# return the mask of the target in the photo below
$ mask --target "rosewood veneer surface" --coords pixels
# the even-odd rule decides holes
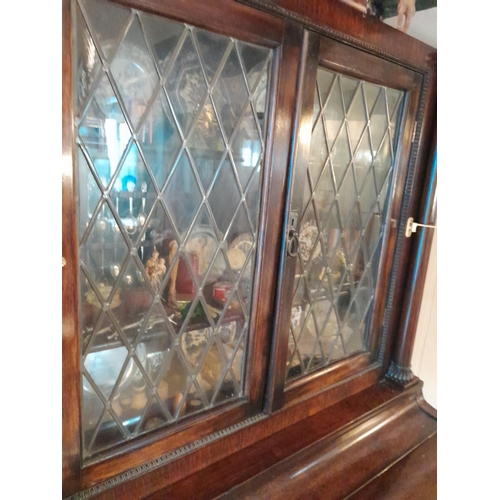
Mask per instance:
[[[391,467],[375,478],[360,490],[347,498],[351,500],[402,500],[431,500],[437,498],[437,434],[434,434],[417,448],[404,457]]]
[[[186,478],[145,497],[149,500],[170,499],[267,499],[345,499],[353,494],[360,495],[365,487],[367,494],[377,488],[378,481],[387,489],[392,476],[383,476],[394,467],[393,471],[400,484],[404,486],[404,476],[408,475],[412,483],[418,483],[420,475],[419,467],[414,452],[436,433],[437,425],[435,417],[422,409],[421,384],[403,393],[396,391],[386,384],[379,384],[377,396],[374,388],[370,388],[285,429],[270,437],[233,454]],[[432,450],[428,449],[431,464],[426,464],[426,471],[432,470]],[[368,402],[378,398],[378,406],[374,407]],[[408,466],[398,475],[399,468],[408,461]],[[426,491],[432,491],[432,477]],[[415,497],[423,500],[433,496]]]
[[[219,409],[207,416],[144,437],[84,464],[80,441],[80,366],[77,288],[78,265],[77,250],[72,100],[71,0],[63,0],[63,228],[63,257],[68,261],[63,271],[63,498],[82,500],[89,498],[132,500],[278,499],[427,500],[436,498],[436,469],[437,417],[423,400],[421,382],[411,373],[410,362],[430,244],[427,232],[404,239],[404,225],[408,216],[433,224],[435,220],[434,202],[435,184],[430,159],[435,146],[436,50],[340,3],[327,0],[206,0],[199,2],[184,0],[114,0],[117,3],[276,50],[273,68],[273,109],[267,138],[272,147],[266,152],[266,173],[259,239],[258,290],[253,318],[253,339],[249,348],[250,370],[248,397],[242,404]],[[290,298],[278,294],[280,265],[289,189],[289,174],[296,131],[296,103],[303,90],[300,81],[303,58],[312,57],[302,39],[323,39],[318,48],[334,50],[333,62],[354,68],[361,60],[368,76],[377,69],[397,66],[417,76],[408,97],[408,118],[401,139],[406,145],[403,178],[394,195],[399,212],[388,228],[388,254],[396,257],[385,260],[383,278],[387,299],[379,302],[380,333],[371,357],[364,353],[321,373],[313,374],[307,384],[284,391],[285,365],[278,354],[287,347],[288,326],[279,337],[273,329]]]

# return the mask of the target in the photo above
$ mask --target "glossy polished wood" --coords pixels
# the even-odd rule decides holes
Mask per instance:
[[[270,437],[270,446],[273,446],[274,435],[301,421],[304,429],[311,425],[309,419],[329,407],[329,417],[320,419],[327,428],[345,425],[349,422],[361,417],[366,413],[372,411],[382,404],[400,395],[400,391],[384,384],[377,384],[382,374],[381,370],[374,369],[344,384],[331,387],[292,406],[267,416],[263,415],[261,419],[244,426],[234,428],[194,447],[190,446],[177,450],[173,453],[158,454],[153,461],[146,462],[141,466],[126,470],[123,474],[112,477],[107,481],[85,491],[95,493],[100,498],[111,499],[115,498],[132,499],[141,498],[197,473],[204,475],[207,467],[234,454],[238,450],[248,450],[250,446],[255,446],[257,450],[261,450],[261,442]],[[244,462],[243,470],[248,466],[248,461],[240,461],[231,463],[237,468]],[[137,450],[135,455],[141,455],[143,450]],[[353,399],[348,398],[350,394],[354,394]]]
[[[415,72],[395,63],[386,60],[381,57],[368,53],[362,51],[339,41],[324,37],[321,37],[319,57],[322,65],[332,70],[349,76],[357,79],[361,79],[376,84],[400,90],[408,90],[413,87],[415,80]]]
[[[382,249],[377,277],[377,285],[375,290],[374,303],[367,349],[373,355],[372,359],[381,363],[387,370],[391,343],[394,336],[395,322],[387,321],[387,316],[393,308],[396,275],[406,272],[403,267],[399,265],[397,241],[401,239],[401,232],[398,226],[402,209],[410,196],[412,183],[407,180],[413,143],[413,139],[423,81],[421,73],[385,60],[378,55],[361,52],[353,47],[332,39],[322,38],[320,50],[321,64],[336,71],[343,71],[353,77],[366,79],[374,83],[406,91],[405,101],[401,121],[402,122],[394,164],[395,168],[392,193],[387,210],[386,229],[383,236]]]
[[[319,48],[319,37],[297,26],[296,30],[303,33],[300,52],[300,67],[296,89],[294,113],[292,150],[289,161],[288,194],[284,215],[285,220],[282,241],[288,241],[289,233],[289,213],[293,210],[300,214],[297,223],[299,228],[302,209],[302,189],[292,189],[294,185],[302,186],[306,180],[307,165],[309,154],[310,138],[312,127],[312,114],[317,64],[316,60]],[[277,304],[277,310],[274,335],[274,350],[273,363],[271,367],[269,390],[267,397],[266,407],[273,411],[281,408],[284,403],[284,394],[289,336],[289,325],[294,291],[293,286],[297,257],[290,257],[286,251],[286,245],[282,245],[280,257],[281,265]]]
[[[278,1],[304,14],[287,17],[280,11],[277,16],[231,0],[208,0],[202,3],[183,0],[118,0],[123,4],[275,49],[277,57],[273,72],[279,76],[275,86],[276,106],[271,113],[266,164],[263,182],[264,193],[259,246],[254,345],[250,350],[250,373],[247,386],[248,401],[155,433],[125,445],[99,462],[83,467],[80,457],[79,406],[80,389],[77,284],[78,269],[72,160],[71,71],[69,0],[63,1],[63,255],[67,261],[63,276],[63,496],[131,499],[150,498],[212,498],[265,472],[268,467],[279,467],[308,446],[323,442],[333,470],[339,471],[345,460],[338,457],[344,446],[355,452],[352,457],[342,455],[351,466],[353,481],[344,487],[351,491],[368,482],[380,467],[407,452],[409,435],[400,439],[398,426],[413,429],[411,422],[432,420],[423,403],[419,383],[405,390],[380,382],[397,350],[391,350],[398,338],[406,338],[398,322],[403,316],[402,292],[406,284],[410,245],[401,243],[401,223],[406,214],[418,213],[424,188],[429,144],[433,128],[431,117],[435,104],[435,77],[429,78],[431,48],[378,22],[355,14],[338,3],[319,0],[308,2]],[[294,136],[294,115],[300,93],[298,80],[303,30],[313,27],[315,32],[337,37],[337,43],[362,50],[361,61],[369,53],[418,75],[406,103],[406,116],[419,118],[416,144],[412,146],[413,124],[407,119],[399,155],[409,164],[400,172],[404,181],[395,192],[395,217],[386,236],[388,261],[383,278],[392,298],[392,309],[384,317],[384,301],[380,300],[377,329],[381,331],[385,320],[389,327],[381,343],[379,357],[337,378],[332,375],[335,370],[313,375],[309,381],[314,385],[286,401],[286,406],[267,415],[263,411],[263,394],[267,379],[267,401],[275,401],[282,366],[277,366],[279,344],[269,347],[276,317],[287,302],[276,301],[279,279],[279,263],[283,250],[284,216],[291,181],[290,168]],[[362,438],[356,449],[356,427],[377,418],[382,430],[377,443]],[[313,477],[320,493],[325,482],[324,469],[319,468]],[[335,59],[345,68],[350,64],[356,72],[356,57]],[[399,255],[399,272],[391,276],[391,257]],[[412,348],[407,338],[400,343],[405,353]],[[356,470],[365,466],[369,472],[362,478]],[[377,450],[381,447],[381,457],[375,459],[371,451]],[[424,256],[417,274],[422,273],[426,265]],[[371,455],[368,465],[362,457]],[[411,198],[403,203],[408,192]]]
[[[297,380],[287,387],[284,380],[289,337],[289,326],[295,279],[296,259],[282,255],[283,270],[280,277],[279,304],[275,340],[279,344],[276,349],[277,354],[273,366],[273,385],[274,389],[272,405],[273,410],[316,391],[322,384],[341,383],[342,379],[367,368],[371,360],[376,363],[382,363],[388,350],[386,338],[394,335],[395,324],[390,322],[384,332],[382,328],[385,316],[392,308],[392,298],[388,294],[400,268],[395,261],[396,239],[401,236],[397,225],[391,223],[400,219],[402,206],[408,201],[411,191],[407,186],[410,154],[413,144],[413,133],[417,116],[422,80],[421,74],[383,59],[373,54],[368,54],[338,41],[307,32],[302,52],[303,68],[299,83],[298,94],[300,98],[295,119],[295,135],[297,139],[292,160],[292,186],[300,186],[291,193],[290,209],[302,213],[302,196],[309,158],[312,112],[318,67],[322,67],[381,85],[401,90],[406,92],[400,126],[396,156],[394,163],[393,186],[389,200],[386,218],[386,230],[384,234],[378,272],[379,281],[376,286],[368,340],[369,355],[361,363],[358,357],[350,357]],[[297,227],[300,232],[301,219],[299,214]],[[288,238],[286,232],[282,238]]]
[[[409,195],[403,204],[398,229],[397,251],[401,261],[393,282],[393,290],[403,290],[407,292],[396,294],[388,322],[395,326],[388,336],[394,349],[384,352],[384,365],[391,369],[387,377],[403,386],[412,381],[413,375],[410,369],[410,364],[418,318],[415,313],[420,307],[421,293],[419,291],[425,277],[430,249],[429,241],[424,247],[425,253],[421,259],[418,252],[419,238],[414,237],[406,238],[405,234],[407,218],[419,214],[420,208],[427,203],[435,204],[435,199],[429,200],[429,193],[423,190],[426,182],[428,188],[433,188],[430,179],[432,164],[430,159],[433,137],[436,132],[436,86],[437,78],[435,53],[428,56],[427,63],[428,70],[423,79],[415,133],[415,139],[410,158],[413,169],[407,179],[405,190]],[[415,294],[415,302],[411,297]]]
[[[79,488],[81,467],[80,438],[80,413],[79,408],[80,390],[77,286],[77,276],[78,270],[76,232],[72,147],[73,141],[71,58],[71,53],[68,49],[71,43],[71,12],[69,0],[63,0],[62,5],[62,33],[63,37],[62,66],[62,201],[62,256],[65,262],[62,268],[62,393],[63,400],[62,409],[62,464],[63,496],[70,494]]]
[[[187,445],[197,440],[205,438],[245,419],[248,415],[248,405],[243,403],[219,408],[207,415],[199,415],[194,419],[187,419],[163,429],[151,433],[130,443],[125,443],[113,449],[112,454],[108,453],[104,456],[97,456],[81,471],[81,484],[82,488],[88,488],[111,477],[116,474],[141,465],[155,459],[157,457]],[[140,453],[133,452],[140,449]]]
[[[362,46],[391,60],[401,60],[412,66],[425,67],[429,55],[435,52],[433,48],[385,24],[373,17],[365,15],[339,1],[319,0],[313,1],[291,0],[237,0],[255,7],[301,23],[314,30],[332,36],[337,35],[350,44],[357,46]]]
[[[349,357],[310,374],[293,382],[286,388],[284,396],[284,404],[287,405],[303,398],[310,394],[317,392],[326,386],[336,383],[342,383],[350,377],[365,370],[370,366],[375,367],[381,366],[377,363],[370,365],[370,360],[371,356],[369,352],[363,352]]]
[[[415,81],[405,98],[404,116],[406,116],[399,140],[395,162],[401,167],[395,171],[395,178],[393,182],[393,194],[389,203],[388,212],[389,218],[386,222],[388,230],[383,236],[387,241],[387,250],[380,260],[386,264],[379,267],[379,277],[381,284],[375,292],[374,306],[379,312],[372,327],[372,331],[379,332],[381,339],[378,351],[379,359],[386,371],[390,362],[391,349],[397,326],[397,319],[396,312],[400,311],[402,292],[397,292],[402,283],[397,280],[406,274],[407,257],[404,246],[402,226],[407,208],[410,203],[414,176],[415,160],[412,156],[416,147],[414,139],[415,128],[418,124],[419,112],[422,106],[421,100],[422,92],[422,80],[421,75],[415,75]]]
[[[268,270],[268,257],[264,252],[275,252],[279,247],[279,231],[281,227],[283,207],[278,204],[277,193],[281,190],[284,199],[286,169],[277,167],[270,168],[272,158],[269,146],[264,163],[263,198],[260,225],[266,229],[259,233],[258,252],[256,267],[255,294],[257,307],[253,308],[249,337],[248,368],[245,379],[245,391],[246,401],[215,409],[175,424],[118,446],[87,461],[81,473],[79,488],[88,488],[114,475],[152,460],[158,455],[187,445],[192,442],[209,436],[248,418],[262,410],[270,341],[270,317],[274,311],[274,295],[277,276]],[[201,7],[192,3],[180,4],[174,1],[152,2],[117,2],[133,7],[164,14],[179,20],[191,20],[194,24],[201,23],[205,29],[235,36],[239,39],[265,46],[276,47],[283,37],[284,21],[228,0],[215,2],[205,2]],[[282,110],[277,112],[274,104],[277,93],[278,83],[275,79],[270,90],[271,102],[267,132],[268,144],[272,144],[277,129],[274,122],[276,114],[282,123],[284,119]],[[279,162],[283,151],[288,151],[287,145],[282,142],[283,136],[278,133],[274,153]],[[272,71],[274,77],[278,76],[280,49],[275,49]],[[74,365],[68,369],[79,382],[79,357],[75,358]],[[73,329],[72,348],[78,353],[78,329]],[[220,24],[220,11],[235,23]],[[71,398],[76,412],[79,407],[79,397]],[[66,70],[67,78],[71,78],[70,64]],[[73,298],[77,296],[76,287],[69,295]],[[62,48],[70,55],[69,43]],[[78,463],[78,473],[72,476],[80,476],[81,463]],[[78,319],[77,307],[71,317]],[[79,442],[79,435],[73,435],[74,442]],[[272,206],[271,217],[267,212],[268,206]],[[141,454],[133,453],[141,447]],[[257,32],[254,25],[258,25],[261,29]],[[289,126],[284,129],[290,135]],[[75,256],[71,262],[78,263]],[[296,76],[291,74],[291,82]],[[282,84],[279,89],[287,87]],[[65,117],[71,116],[66,112]]]
[[[351,500],[399,500],[403,498],[407,500],[433,500],[438,498],[437,493],[437,434],[434,434],[420,445],[381,474],[377,476],[360,490],[347,498]]]
[[[266,155],[266,165],[272,164],[272,169],[267,168],[264,183],[264,199],[261,214],[261,231],[259,235],[259,245],[262,243],[264,259],[260,257],[257,262],[258,289],[257,294],[261,299],[257,301],[252,314],[253,327],[258,335],[254,342],[250,341],[248,380],[250,402],[244,407],[238,407],[232,410],[222,408],[207,414],[199,415],[195,420],[189,419],[143,438],[134,443],[134,449],[141,447],[141,454],[122,454],[132,448],[128,443],[116,448],[115,453],[104,461],[97,457],[96,462],[85,469],[83,474],[82,485],[88,488],[112,476],[116,472],[139,466],[161,454],[171,451],[218,432],[262,410],[262,403],[269,348],[269,328],[274,309],[274,302],[270,299],[274,295],[278,266],[269,266],[270,259],[277,258],[286,190],[286,163],[291,137],[290,110],[294,107],[295,86],[289,84],[296,80],[297,75],[293,60],[298,61],[297,54],[290,52],[289,35],[284,41],[283,49],[276,55],[276,60],[282,63],[273,67],[282,69],[275,86],[281,90],[272,92],[277,101],[271,112],[268,140],[272,147],[268,148]]]
[[[257,44],[272,47],[277,47],[281,44],[283,24],[282,20],[266,13],[237,3],[233,0],[205,0],[201,2],[185,0],[112,0],[115,2],[133,8],[139,9],[183,22],[227,36],[231,36]]]
[[[378,386],[376,393],[371,388],[346,400],[335,408],[326,409],[307,420],[289,427],[254,446],[247,448],[211,465],[205,470],[177,482],[146,497],[148,500],[201,498],[205,499],[220,498],[242,499],[247,498],[263,499],[302,498],[342,498],[365,484],[368,480],[399,460],[435,432],[436,422],[419,408],[416,402],[417,389],[405,394],[393,392],[386,386]],[[369,406],[374,400],[378,400],[378,407]],[[361,411],[364,417],[357,418]],[[386,441],[392,443],[386,447]]]
[[[410,395],[405,395],[387,385],[381,384],[369,388],[351,397],[345,399],[340,403],[319,412],[309,418],[287,427],[275,430],[272,434],[261,438],[258,442],[239,451],[227,447],[228,454],[223,459],[216,461],[198,472],[173,483],[146,497],[150,500],[159,500],[163,498],[181,499],[194,498],[212,498],[249,479],[290,457],[304,448],[317,442],[336,431],[340,433],[352,428],[351,423],[375,414],[384,408],[389,412],[399,405],[407,405],[409,400],[414,401],[415,391]],[[143,490],[135,489],[135,494],[140,495]],[[167,476],[166,470],[162,477]],[[120,494],[125,489],[119,489]]]
[[[267,166],[262,185],[262,200],[260,209],[258,241],[255,269],[253,297],[266,297],[270,299],[274,298],[277,273],[269,270],[266,263],[276,246],[275,233],[268,230],[281,226],[281,218],[276,217],[268,217],[268,212],[272,206],[271,214],[280,214],[279,198],[272,196],[279,192],[280,187],[275,184],[280,181],[274,176],[275,185],[271,185],[272,157],[274,134],[274,121],[278,110],[276,103],[279,74],[278,70],[279,48],[274,55],[272,69],[273,85],[269,94],[270,110],[267,131],[266,144],[270,146],[266,148],[264,164]],[[271,300],[256,300],[251,310],[249,344],[247,349],[245,394],[249,401],[251,408],[250,414],[261,411],[266,382],[266,369],[268,365],[271,342],[268,325],[272,318],[274,305]],[[284,174],[281,178],[281,192],[284,192]],[[266,227],[268,219],[270,228]]]
[[[275,233],[278,238],[273,262],[278,262],[284,249],[281,243],[283,237],[285,224],[283,215],[289,203],[289,180],[291,173],[289,168],[291,151],[294,143],[293,124],[293,118],[296,107],[297,88],[293,83],[299,79],[303,31],[301,26],[291,22],[287,22],[283,44],[280,68],[280,83],[285,87],[281,93],[283,102],[277,106],[280,117],[277,121],[277,134],[287,138],[286,147],[279,152],[279,159],[276,163],[279,172],[283,172],[285,184],[281,200],[282,204],[280,231]],[[264,408],[267,412],[271,410],[277,386],[276,377],[280,370],[284,370],[276,360],[284,357],[280,350],[282,346],[282,342],[277,341],[276,336],[272,340],[272,346],[266,391]],[[282,303],[279,296],[275,303],[275,317],[280,318]],[[282,278],[280,273],[276,283],[276,290],[279,289]],[[276,319],[272,321],[275,325],[280,319]],[[280,377],[284,379],[284,374]]]
[[[256,331],[267,331],[267,343],[250,347],[249,359],[254,359],[254,368],[267,378],[268,372],[267,368],[272,361],[272,327],[276,311],[275,300],[279,278],[279,263],[285,210],[288,190],[289,154],[293,140],[293,128],[292,119],[295,107],[296,89],[295,83],[298,78],[302,32],[301,27],[293,23],[287,22],[285,27],[282,44],[276,61],[277,79],[277,90],[273,96],[277,99],[275,105],[274,130],[270,131],[268,139],[268,153],[271,166],[268,181],[268,196],[261,209],[261,230],[259,238],[262,238],[263,251],[261,255],[266,256],[259,264],[260,280],[268,292],[267,296],[274,300],[258,301],[254,306],[254,323]],[[262,379],[263,384],[257,388],[261,403],[259,409],[263,409],[262,401],[265,394],[274,391],[274,385]]]
[[[436,432],[436,422],[419,409],[414,398],[408,394],[406,398],[402,398],[392,405],[386,405],[370,417],[346,430],[332,434],[305,448],[217,498],[231,500],[279,500],[285,498],[289,500],[298,500],[304,498],[338,500],[348,498],[348,495],[366,483],[367,479],[377,475],[398,461],[405,455],[426,440]]]
[[[412,264],[409,274],[408,283],[406,287],[403,305],[403,311],[392,362],[394,376],[390,377],[400,383],[404,384],[411,381],[412,373],[408,373],[411,367],[411,359],[416,333],[418,320],[425,282],[425,273],[430,253],[434,229],[419,227],[416,234],[412,234],[409,238],[413,239],[410,260]],[[428,167],[423,192],[427,194],[422,198],[416,221],[423,224],[435,226],[437,215],[437,201],[436,197],[437,181],[437,140],[436,117],[434,114],[434,133],[428,161]]]

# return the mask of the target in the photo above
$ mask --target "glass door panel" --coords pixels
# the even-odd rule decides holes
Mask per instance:
[[[384,222],[390,193],[396,146],[404,92],[352,78],[318,67],[315,92],[311,141],[307,173],[303,188],[302,207],[298,215],[300,223],[287,357],[286,382],[292,381],[353,354],[367,349],[367,338],[375,290]]]
[[[226,402],[242,399],[252,294],[268,104],[268,92],[272,50],[97,0],[82,0],[73,4],[73,21],[75,34],[74,99],[76,168],[78,173],[78,223],[82,388],[82,438],[84,457],[89,457],[112,446]]]

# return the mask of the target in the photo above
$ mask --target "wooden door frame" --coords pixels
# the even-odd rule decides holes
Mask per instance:
[[[275,134],[276,114],[282,120],[286,119],[273,103],[270,107],[266,135],[266,143],[274,146],[266,148],[263,165],[260,220],[253,290],[255,307],[252,308],[247,355],[248,368],[245,376],[243,400],[219,407],[201,415],[194,416],[118,446],[83,463],[81,457],[80,418],[80,365],[78,287],[78,270],[76,218],[76,177],[73,170],[75,152],[74,147],[72,79],[71,21],[72,11],[71,0],[63,0],[63,156],[66,167],[63,172],[63,255],[67,263],[63,273],[63,393],[65,397],[63,408],[63,491],[71,492],[150,460],[162,453],[181,447],[244,421],[262,410],[267,366],[270,349],[270,318],[274,313],[275,276],[269,271],[277,268],[276,264],[269,265],[267,254],[275,252],[278,242],[279,231],[272,231],[273,227],[281,224],[282,208],[277,193],[285,190],[285,168],[271,168],[271,163],[280,163],[280,152],[288,149],[289,134]],[[282,99],[278,84],[285,21],[229,0],[209,0],[199,4],[180,4],[176,1],[139,0],[135,1],[117,1],[113,3],[159,15],[248,42],[271,48],[273,52],[270,75],[269,103]],[[231,19],[233,23],[219,23],[222,12]],[[141,446],[140,456],[131,452]]]
[[[420,213],[425,174],[429,169],[429,150],[434,129],[436,82],[435,50],[375,20],[361,16],[341,4],[320,0],[312,2],[295,2],[291,0],[242,0],[242,5],[230,0],[195,2],[182,11],[186,3],[173,0],[114,0],[118,3],[168,17],[200,27],[208,27],[221,34],[230,35],[240,29],[256,42],[261,37],[269,40],[269,46],[282,46],[281,61],[287,54],[289,65],[280,64],[279,77],[286,87],[280,92],[274,116],[275,127],[268,190],[272,195],[266,209],[278,213],[262,234],[261,249],[270,259],[260,267],[261,286],[275,292],[283,226],[281,215],[286,205],[288,158],[293,131],[292,123],[302,31],[306,28],[421,73],[423,80],[417,114],[414,145],[411,151],[406,187],[412,185],[413,177],[420,179],[403,205],[394,232],[394,249],[400,271],[391,276],[390,303],[384,325],[386,329],[384,355],[380,365],[366,371],[345,385],[322,384],[319,390],[270,415],[261,410],[245,420],[205,435],[192,435],[190,443],[172,449],[163,437],[144,447],[130,447],[129,452],[89,468],[82,468],[80,453],[80,387],[77,286],[77,249],[74,199],[75,191],[72,151],[73,137],[71,67],[71,21],[70,0],[63,0],[63,63],[62,138],[63,170],[62,212],[63,226],[62,251],[66,264],[63,268],[62,358],[63,362],[63,452],[62,475],[63,497],[86,498],[90,495],[122,492],[124,498],[138,498],[201,470],[236,451],[269,438],[273,442],[275,433],[299,422],[305,422],[317,413],[335,405],[339,421],[362,417],[367,401],[375,408],[385,390],[379,382],[393,360],[400,363],[387,378],[406,390],[416,384],[407,359],[412,347],[412,329],[416,329],[419,305],[419,280],[423,280],[427,264],[425,248],[431,243],[427,233],[423,233],[423,243],[404,236],[406,217]],[[275,302],[263,305],[256,321],[256,328],[271,330]],[[359,393],[367,394],[359,399],[359,412],[354,415],[347,401]],[[395,290],[404,288],[412,275],[415,284],[404,298],[395,294]],[[268,356],[269,333],[254,356]],[[231,21],[221,23],[214,7],[221,8]],[[284,26],[283,36],[273,42],[273,33],[278,25]],[[409,306],[412,315],[401,333],[401,315],[408,314]],[[416,250],[418,245],[422,250],[417,263]],[[353,395],[346,401],[346,390]],[[404,372],[404,381],[397,378]]]
[[[401,127],[395,161],[395,174],[386,220],[386,228],[380,262],[370,330],[370,344],[367,352],[356,354],[285,384],[290,317],[297,257],[290,258],[283,247],[278,298],[278,308],[273,339],[273,360],[266,403],[269,411],[275,411],[333,384],[345,384],[346,394],[351,394],[349,386],[353,379],[382,366],[387,347],[386,339],[388,334],[384,327],[385,312],[391,305],[388,293],[398,269],[394,263],[397,222],[401,217],[401,208],[405,199],[409,197],[412,184],[407,182],[414,129],[422,86],[422,77],[420,73],[337,40],[306,30],[302,55],[299,91],[294,129],[301,140],[295,142],[295,148],[291,155],[288,203],[288,211],[294,210],[301,214],[302,198],[293,193],[293,185],[303,186],[309,153],[309,142],[307,138],[311,136],[313,102],[318,68],[324,68],[352,77],[406,92],[402,112]],[[288,239],[288,212],[285,217],[283,240]]]

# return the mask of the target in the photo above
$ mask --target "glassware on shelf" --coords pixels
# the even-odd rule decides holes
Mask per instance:
[[[365,339],[370,317],[375,285],[379,246],[383,229],[380,214],[385,214],[395,150],[391,130],[397,126],[402,107],[403,93],[319,68],[317,75],[313,126],[305,186],[296,188],[304,190],[295,278],[295,287],[289,336],[289,349],[287,363],[287,382],[365,349]]]
[[[82,414],[88,417],[81,431],[85,459],[134,437],[243,396],[243,375],[250,317],[266,131],[270,64],[274,51],[110,3],[75,2],[75,97],[76,151],[79,197],[80,308],[82,316]],[[106,9],[110,16],[102,16],[100,9]],[[139,345],[145,356],[138,356]]]

